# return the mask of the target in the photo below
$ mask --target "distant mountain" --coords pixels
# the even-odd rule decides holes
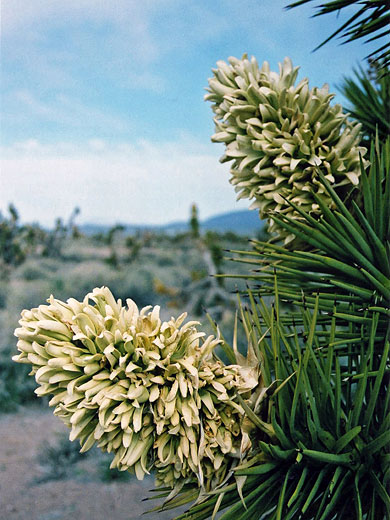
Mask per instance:
[[[230,231],[244,235],[252,235],[261,230],[264,226],[264,221],[260,220],[257,211],[243,210],[221,214],[210,218],[201,223],[202,229],[223,232]]]
[[[231,231],[237,234],[249,236],[254,235],[264,227],[264,221],[259,220],[258,211],[242,210],[225,213],[212,217],[200,222],[201,231],[214,231],[223,233]],[[132,234],[138,231],[147,231],[164,232],[170,234],[178,233],[187,231],[190,228],[188,222],[179,221],[160,226],[148,225],[143,225],[123,224],[125,228],[125,233]],[[79,226],[81,231],[87,235],[89,235],[106,232],[112,226],[93,224],[84,224]]]

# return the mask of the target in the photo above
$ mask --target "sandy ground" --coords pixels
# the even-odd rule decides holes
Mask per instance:
[[[148,492],[153,486],[153,479],[141,482],[133,478],[125,482],[102,482],[96,472],[96,455],[90,456],[77,465],[77,470],[68,477],[61,480],[50,480],[39,483],[46,471],[39,463],[38,456],[45,442],[52,444],[61,432],[68,432],[67,428],[48,410],[27,408],[12,414],[0,415],[0,520],[133,520],[143,518],[147,520],[168,520],[177,515],[169,512],[152,513],[143,516],[144,512],[157,505],[153,502],[142,502],[143,498],[150,496]]]

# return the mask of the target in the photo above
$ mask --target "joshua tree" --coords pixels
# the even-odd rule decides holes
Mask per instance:
[[[192,204],[191,209],[190,225],[191,233],[193,238],[199,238],[200,234],[199,233],[199,229],[198,210],[196,204]]]
[[[130,299],[125,307],[107,288],[96,288],[80,302],[73,299],[64,302],[50,298],[47,305],[23,312],[17,334],[19,352],[14,361],[30,364],[38,384],[37,395],[50,395],[55,414],[71,429],[70,438],[79,440],[84,452],[95,444],[114,455],[112,467],[134,472],[139,479],[154,469],[166,510],[195,500],[188,511],[176,519],[203,520],[222,512],[219,520],[297,520],[390,519],[390,433],[389,362],[390,340],[390,139],[371,141],[368,151],[361,143],[361,122],[350,122],[340,105],[331,105],[332,96],[325,87],[310,89],[307,78],[295,85],[297,70],[288,58],[280,65],[278,73],[246,56],[219,62],[210,80],[206,99],[212,102],[216,132],[212,140],[226,144],[222,162],[231,161],[231,181],[240,197],[248,198],[268,224],[271,240],[254,240],[250,251],[236,251],[237,258],[251,268],[246,276],[247,290],[238,294],[238,307],[231,346],[216,325],[216,337],[199,332],[197,322],[184,323],[185,315],[162,322],[159,307],[139,309]],[[377,30],[387,17],[383,2],[356,2],[366,9],[379,8],[379,24],[356,26],[350,20],[348,37],[355,38]],[[336,1],[325,5],[328,10],[353,3]],[[221,347],[226,362],[215,352]]]
[[[0,213],[0,258],[4,266],[15,266],[21,264],[25,259],[25,253],[23,249],[21,229],[19,223],[19,216],[15,207],[10,203],[8,210],[10,215],[9,218],[3,217]]]

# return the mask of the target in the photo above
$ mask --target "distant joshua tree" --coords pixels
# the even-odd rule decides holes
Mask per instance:
[[[192,236],[194,238],[199,238],[200,234],[199,230],[198,209],[196,204],[194,202],[191,207],[190,227]]]

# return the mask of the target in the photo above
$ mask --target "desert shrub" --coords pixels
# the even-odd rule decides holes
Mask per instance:
[[[110,284],[115,278],[115,274],[109,267],[98,261],[86,261],[74,266],[69,267],[66,273],[65,283],[63,289],[58,296],[60,298],[68,298],[70,297],[81,298],[85,292],[98,285],[102,285],[110,279]]]
[[[55,259],[47,258],[43,258],[39,257],[39,259],[35,257],[35,261],[48,275],[56,272],[63,267],[62,261],[59,261]]]
[[[24,248],[23,236],[20,224],[19,223],[19,215],[15,207],[11,203],[8,208],[9,217],[3,216],[0,211],[0,258],[2,263],[6,266],[17,266],[24,262],[26,255]]]
[[[182,247],[191,247],[191,243],[192,241],[188,232],[179,232],[181,233],[176,233],[176,234],[169,237],[169,240],[172,245],[176,245]]]
[[[175,265],[175,260],[171,254],[167,253],[161,253],[157,256],[156,261],[159,267],[169,267]]]
[[[198,281],[203,279],[208,276],[208,273],[206,269],[202,269],[204,270],[192,270],[190,274],[191,278],[191,281]]]
[[[10,349],[5,349],[0,354],[0,412],[11,412],[15,410],[19,404],[23,404],[36,402],[36,397],[34,391],[37,386],[34,379],[26,377],[30,372],[29,367],[23,365],[15,366],[11,359],[11,353]]]
[[[51,283],[52,289],[52,293],[58,295],[58,296],[64,292],[65,288],[65,280],[62,278],[57,277],[52,280],[52,285]]]
[[[5,283],[1,283],[3,284],[0,284],[0,309],[4,309],[6,307],[7,303],[7,286]]]
[[[141,307],[152,304],[150,303],[154,301],[155,294],[154,289],[154,274],[151,270],[144,268],[140,268],[128,270],[115,278],[112,282],[112,286],[116,294],[123,301],[129,298],[133,299]]]
[[[104,454],[106,453],[100,455],[98,463],[98,472],[100,480],[107,483],[116,482],[125,482],[130,480],[133,476],[129,472],[125,471],[121,471],[115,468],[111,469],[110,468],[111,461],[112,457],[108,454]]]
[[[45,301],[52,291],[50,282],[47,280],[41,280],[27,281],[17,280],[12,283],[8,294],[7,307],[10,311],[15,311],[20,312],[22,309],[35,307]]]
[[[43,476],[39,478],[39,483],[45,482],[51,480],[58,480],[66,478],[74,469],[74,465],[81,460],[86,458],[89,454],[80,453],[79,445],[71,442],[66,434],[59,434],[55,443],[48,443],[45,441],[41,446],[37,458],[44,471]]]
[[[230,231],[228,231],[221,235],[225,241],[236,242],[246,241],[246,238],[235,233],[236,232]]]
[[[33,281],[47,278],[47,273],[46,269],[42,266],[37,263],[35,264],[24,265],[22,269],[20,274],[21,278],[27,281]]]

